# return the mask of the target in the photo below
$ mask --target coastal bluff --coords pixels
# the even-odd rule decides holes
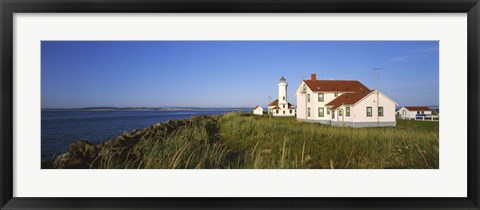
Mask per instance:
[[[135,130],[131,132],[126,131],[121,135],[115,138],[100,144],[93,144],[86,140],[79,140],[69,146],[69,151],[56,156],[52,161],[42,163],[42,169],[90,169],[107,168],[104,166],[114,162],[131,163],[129,168],[134,166],[142,168],[145,161],[143,161],[145,151],[145,147],[149,140],[153,139],[160,136],[166,137],[180,128],[190,127],[195,124],[208,122],[211,128],[215,128],[216,122],[215,116],[207,116],[201,115],[181,120],[172,120],[162,123],[157,123],[142,130]],[[218,131],[218,129],[209,129],[212,131]]]

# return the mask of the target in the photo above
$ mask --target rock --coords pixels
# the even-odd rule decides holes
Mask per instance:
[[[70,153],[80,156],[95,156],[98,152],[94,144],[84,140],[80,140],[82,141],[78,141],[70,145]]]
[[[68,153],[64,153],[58,156],[54,159],[53,164],[52,164],[54,168],[65,168],[71,156],[71,153],[67,152]]]
[[[137,149],[136,146],[142,139],[148,139],[154,136],[165,136],[183,126],[188,126],[197,123],[216,123],[215,119],[209,116],[196,116],[189,119],[179,120],[170,120],[164,123],[158,123],[141,130],[134,130],[131,132],[126,131],[120,136],[111,140],[96,145],[84,140],[77,141],[69,146],[70,151],[62,154],[56,157],[51,165],[55,168],[92,168],[109,167],[101,164],[114,161],[118,163],[127,162],[131,162],[142,163],[141,159],[143,158],[143,152]],[[209,126],[209,131],[212,135],[211,142],[219,141],[220,137],[214,133],[219,132],[215,126]]]

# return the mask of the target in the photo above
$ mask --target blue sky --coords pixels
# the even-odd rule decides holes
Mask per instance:
[[[379,90],[401,105],[439,105],[439,62],[437,41],[42,41],[41,46],[41,80],[42,108],[73,108],[99,106],[130,107],[154,107],[171,106],[194,107],[252,107],[257,105],[266,106],[269,96],[277,98],[277,82],[283,75],[288,81],[288,99],[291,103],[296,104],[294,93],[302,78],[309,78],[311,73],[316,73],[318,79],[358,80],[371,89],[376,89],[375,67],[382,68]]]

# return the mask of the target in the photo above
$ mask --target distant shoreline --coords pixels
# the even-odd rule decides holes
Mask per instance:
[[[127,107],[123,108],[109,107],[88,107],[84,108],[51,108],[41,109],[41,111],[172,111],[193,110],[216,110],[220,109],[235,110],[239,110],[252,109],[247,107],[237,108],[210,108],[188,107],[136,107]]]

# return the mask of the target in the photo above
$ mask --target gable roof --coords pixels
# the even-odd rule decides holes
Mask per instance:
[[[267,105],[270,106],[277,106],[278,104],[278,99],[275,100],[269,104]]]
[[[272,102],[269,104],[268,103],[268,107],[273,106],[274,106],[273,109],[280,109],[280,107],[278,105],[278,99],[276,99],[276,100]],[[292,109],[293,107],[293,105],[287,102],[288,104],[288,108]]]
[[[262,108],[263,109],[262,107],[258,106],[254,107],[253,110],[254,110],[258,108]]]
[[[367,91],[363,91],[352,93],[346,93],[339,96],[337,98],[326,104],[326,106],[331,106],[331,109],[335,109],[343,105],[352,105],[356,103],[370,94],[373,90],[369,90]]]
[[[431,109],[425,106],[405,106],[406,109],[410,111],[431,111]]]
[[[369,91],[371,90],[358,81],[354,80],[303,80],[310,89],[310,90],[315,92],[318,91],[329,91],[348,92],[354,92]]]

